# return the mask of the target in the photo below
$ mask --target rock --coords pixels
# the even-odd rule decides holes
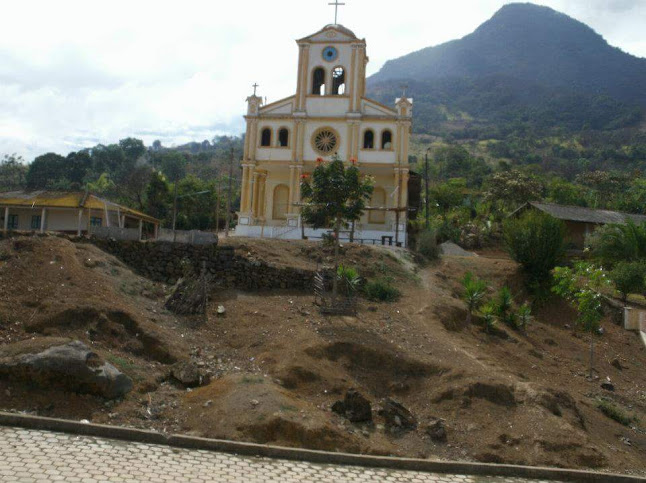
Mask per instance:
[[[224,315],[226,312],[226,310],[224,306],[222,305],[218,305],[217,310],[217,314],[220,315]]]
[[[94,394],[110,399],[121,397],[129,392],[134,387],[130,378],[102,359],[82,342],[51,338],[43,338],[23,341],[5,346],[0,350],[0,377],[32,383],[44,389],[60,389],[80,393]]]
[[[623,366],[618,358],[616,358],[611,361],[611,365],[617,369],[620,370],[622,370],[627,367]]]
[[[385,420],[386,429],[392,432],[414,430],[417,426],[417,421],[416,419],[409,410],[399,403],[387,397],[382,404],[382,408],[379,413]]]
[[[445,426],[444,420],[440,419],[437,419],[430,422],[426,428],[426,432],[434,442],[442,442],[442,443],[447,441],[447,434]]]
[[[615,388],[613,384],[609,381],[605,381],[600,384],[601,388],[608,391],[614,392]]]
[[[171,367],[170,375],[186,387],[196,387],[208,383],[207,378],[198,368],[193,362],[178,362]]]
[[[372,411],[370,402],[362,395],[354,389],[350,389],[346,394],[344,400],[335,402],[332,407],[332,411],[344,417],[352,422],[367,422],[372,421]]]

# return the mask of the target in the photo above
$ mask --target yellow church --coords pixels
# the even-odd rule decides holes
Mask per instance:
[[[296,239],[305,236],[310,239],[320,238],[327,230],[317,230],[301,225],[300,210],[301,197],[300,182],[312,172],[318,160],[328,161],[336,154],[347,163],[356,163],[361,172],[374,178],[374,192],[365,214],[354,226],[354,241],[376,244],[397,242],[406,244],[406,209],[408,202],[408,153],[412,114],[412,99],[402,96],[390,107],[365,97],[367,56],[365,39],[359,39],[350,29],[338,24],[330,24],[319,31],[297,41],[299,52],[296,94],[266,105],[256,93],[247,98],[246,133],[242,169],[241,203],[236,232],[238,236]]]

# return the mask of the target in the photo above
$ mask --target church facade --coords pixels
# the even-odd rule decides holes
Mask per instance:
[[[302,179],[310,175],[318,162],[329,161],[336,153],[344,162],[356,164],[362,173],[374,177],[374,192],[365,214],[355,225],[354,239],[366,243],[398,242],[405,243],[408,196],[408,153],[412,114],[412,99],[404,97],[396,99],[392,108],[365,97],[367,56],[365,40],[357,38],[353,32],[339,24],[331,24],[314,34],[297,41],[299,52],[296,94],[264,106],[261,97],[255,94],[247,98],[246,133],[242,169],[241,204],[235,235],[290,239],[319,237],[328,230],[317,230],[301,225],[300,210],[301,197],[300,184]]]

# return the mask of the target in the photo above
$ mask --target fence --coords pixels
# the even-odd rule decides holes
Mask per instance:
[[[218,236],[214,233],[208,232],[204,232],[197,230],[183,231],[185,230],[175,230],[174,233],[172,229],[159,229],[157,240],[164,241],[182,243],[196,245],[212,245],[218,243]]]

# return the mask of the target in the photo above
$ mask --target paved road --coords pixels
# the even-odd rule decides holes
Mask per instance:
[[[301,482],[340,482],[470,483],[528,483],[535,480],[495,477],[477,477],[458,475],[447,475],[346,466],[326,465],[256,457],[249,457],[199,450],[180,449],[161,445],[145,444],[43,431],[4,427],[0,427],[0,481],[21,482],[48,482],[55,481],[95,483],[104,481],[115,482],[280,482],[284,483]]]

